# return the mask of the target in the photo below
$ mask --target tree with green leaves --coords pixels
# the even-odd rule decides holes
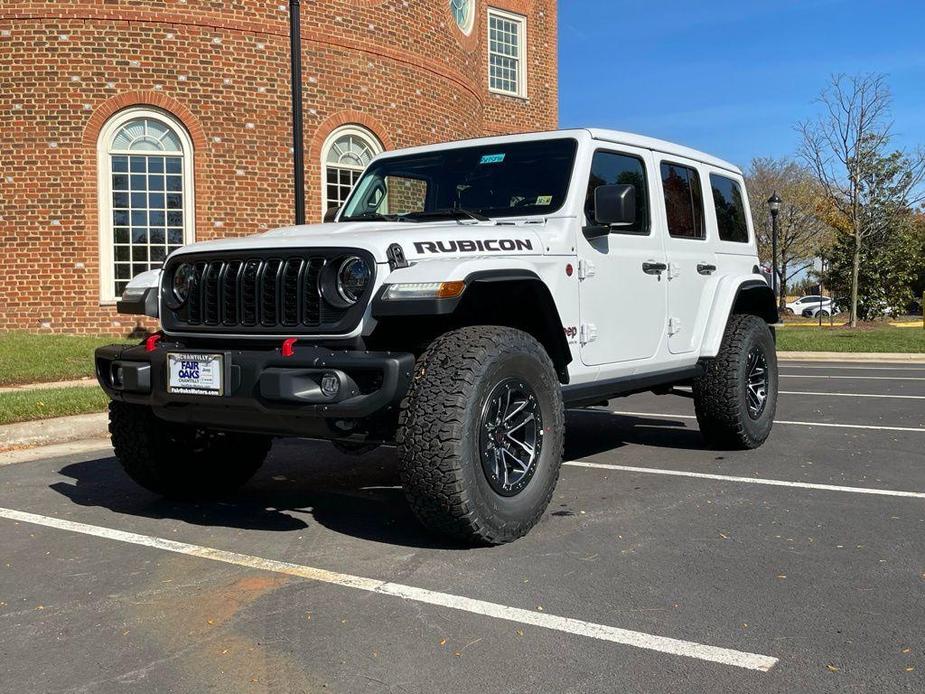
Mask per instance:
[[[908,210],[907,213],[896,219],[895,225],[875,239],[871,239],[861,250],[858,274],[859,296],[856,310],[859,320],[870,320],[887,314],[894,315],[905,312],[915,299],[915,285],[925,259],[925,226],[919,216]],[[825,253],[826,271],[819,276],[836,298],[848,296],[851,286],[854,258],[854,248],[853,237],[842,233]]]
[[[840,241],[851,255],[850,293],[849,306],[851,327],[857,326],[861,262],[874,256],[867,252],[867,246],[882,239],[899,228],[902,218],[921,201],[921,185],[925,176],[925,156],[890,150],[892,137],[890,114],[892,97],[884,75],[872,74],[850,76],[835,74],[817,99],[822,111],[816,118],[799,124],[798,128],[802,135],[801,155],[818,180],[824,194],[819,206],[820,215],[838,234],[848,238]]]

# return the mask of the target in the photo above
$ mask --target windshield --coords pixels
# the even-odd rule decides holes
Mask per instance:
[[[375,162],[366,170],[348,201],[339,221],[382,220],[417,221],[436,218],[464,220],[484,220],[488,218],[551,214],[562,207],[567,195],[577,148],[575,139],[553,139],[449,149],[418,154],[385,158]]]

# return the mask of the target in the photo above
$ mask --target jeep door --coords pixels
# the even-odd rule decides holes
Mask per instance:
[[[590,366],[645,359],[654,356],[663,337],[668,285],[660,270],[667,266],[661,236],[655,232],[651,213],[653,169],[651,153],[641,148],[601,146],[593,155],[588,181],[585,208],[585,232],[577,235],[580,281],[581,361]],[[598,186],[619,184],[635,186],[635,222],[605,229],[597,226],[594,214],[594,193]]]
[[[664,211],[668,234],[666,240],[668,260],[668,318],[667,323],[669,351],[674,354],[688,353],[699,348],[716,285],[717,259],[705,212],[704,187],[709,180],[698,163],[671,155],[656,155],[658,159],[661,206]]]

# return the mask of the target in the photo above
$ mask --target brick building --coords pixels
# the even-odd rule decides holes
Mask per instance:
[[[195,240],[250,234],[293,221],[288,2],[253,0],[0,0],[0,328],[92,333],[131,331],[134,321],[115,313],[115,299],[130,276],[158,265],[175,246]],[[325,208],[342,200],[369,157],[381,150],[478,135],[554,128],[557,121],[556,0],[303,0],[301,22],[305,129],[306,199],[309,221],[319,221]]]

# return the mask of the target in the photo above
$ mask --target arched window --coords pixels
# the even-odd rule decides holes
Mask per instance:
[[[458,28],[466,35],[470,34],[473,28],[475,12],[475,0],[450,0],[450,8]]]
[[[160,267],[168,254],[193,240],[194,219],[192,161],[192,144],[184,128],[165,112],[147,108],[133,108],[116,114],[101,130],[98,148],[99,168],[101,301],[110,302],[120,297],[129,279],[142,272]]]
[[[328,137],[322,149],[322,179],[323,211],[343,205],[356,182],[373,157],[382,152],[383,148],[377,137],[367,129],[354,125],[347,125],[334,130]]]

